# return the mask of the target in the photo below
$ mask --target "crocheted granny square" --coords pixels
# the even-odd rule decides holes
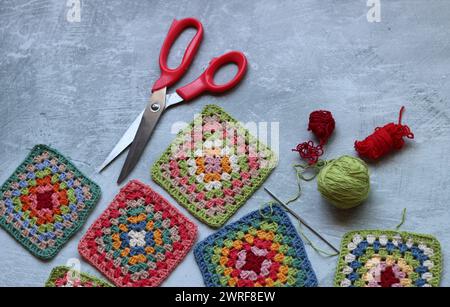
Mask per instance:
[[[302,241],[286,213],[277,204],[271,207],[267,206],[262,210],[251,213],[239,220],[224,227],[195,246],[194,253],[206,286],[212,287],[229,286],[233,287],[276,286],[312,287],[317,286],[317,279],[309,261]]]
[[[343,239],[335,279],[335,286],[342,287],[439,287],[442,268],[440,244],[433,236],[404,232],[377,230],[361,230],[347,233]]]
[[[112,287],[112,285],[107,282],[103,280],[85,273],[71,270],[69,267],[63,266],[58,266],[53,269],[44,287]]]
[[[121,190],[109,206],[93,224],[80,242],[78,247],[80,254],[118,286],[158,286],[188,253],[196,239],[197,227],[161,196],[155,192],[148,186],[136,180],[132,180],[125,186]]]
[[[34,255],[43,259],[49,259],[55,256],[62,247],[69,239],[86,221],[88,214],[97,202],[100,196],[100,188],[85,176],[71,163],[63,156],[55,150],[43,145],[36,145],[24,161],[1,187],[0,194],[0,225]]]
[[[176,138],[152,168],[152,178],[163,187],[181,204],[199,219],[212,227],[220,227],[235,213],[258,188],[268,176],[276,164],[275,154],[266,146],[261,143],[234,119],[219,107],[209,104],[196,119],[185,129],[179,132]]]

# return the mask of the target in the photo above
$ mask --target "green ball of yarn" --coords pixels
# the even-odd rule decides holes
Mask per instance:
[[[335,206],[341,209],[348,209],[359,205],[368,197],[370,189],[370,180],[368,168],[365,162],[358,158],[349,156],[343,156],[339,158],[328,162],[321,170],[318,175],[317,181],[318,185],[318,189],[322,196],[325,198]]]

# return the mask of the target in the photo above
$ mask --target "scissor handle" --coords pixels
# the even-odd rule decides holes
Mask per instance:
[[[169,87],[179,80],[184,74],[194,59],[203,37],[203,27],[200,21],[194,18],[187,18],[179,20],[174,19],[161,48],[159,60],[159,64],[161,71],[160,78],[153,84],[152,92],[160,89],[164,87]],[[175,41],[184,30],[192,27],[198,30],[186,49],[181,62],[177,68],[173,69],[168,67],[167,62],[171,47]]]
[[[196,80],[176,90],[177,94],[182,97],[184,101],[189,101],[203,93],[207,92],[214,93],[221,93],[231,89],[237,85],[242,79],[245,74],[247,67],[247,60],[244,54],[238,51],[232,51],[212,59],[207,68]],[[238,66],[238,70],[235,76],[231,80],[224,84],[217,85],[214,81],[214,75],[221,67],[233,63]]]

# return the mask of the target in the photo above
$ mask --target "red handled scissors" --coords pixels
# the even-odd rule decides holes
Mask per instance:
[[[117,182],[120,183],[129,175],[137,163],[153,131],[163,112],[169,107],[184,101],[189,101],[206,92],[213,93],[222,93],[236,86],[242,80],[247,68],[247,60],[244,54],[238,51],[231,51],[211,60],[208,67],[197,79],[186,85],[179,88],[172,94],[166,94],[167,88],[177,82],[186,72],[193,60],[197,52],[203,37],[203,27],[200,21],[194,18],[188,18],[180,20],[174,20],[165,39],[160,52],[159,63],[161,74],[158,80],[154,83],[150,100],[145,109],[136,119],[121,138],[102,165],[99,169],[99,172],[111,162],[123,151],[131,144],[131,146]],[[196,32],[185,51],[184,55],[180,64],[176,69],[170,69],[167,65],[167,61],[170,49],[177,37],[188,28],[195,28]],[[224,84],[216,84],[214,81],[214,76],[218,69],[227,64],[235,64],[238,68],[237,72],[231,80]]]

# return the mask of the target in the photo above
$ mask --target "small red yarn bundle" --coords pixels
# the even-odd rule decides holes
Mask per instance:
[[[399,113],[398,123],[389,123],[382,127],[377,127],[374,132],[362,141],[355,141],[355,149],[361,157],[370,158],[368,159],[376,160],[395,150],[400,150],[404,145],[404,136],[410,139],[414,139],[414,135],[408,126],[401,123],[403,113],[406,107],[402,106]]]
[[[295,149],[291,149],[294,151],[297,151],[302,159],[306,160],[310,165],[317,163],[318,159],[323,153],[323,147],[328,141],[335,128],[335,121],[333,117],[331,112],[324,110],[319,110],[311,113],[309,117],[308,131],[312,131],[319,140],[319,144],[315,146],[313,141],[310,141],[298,144]]]

